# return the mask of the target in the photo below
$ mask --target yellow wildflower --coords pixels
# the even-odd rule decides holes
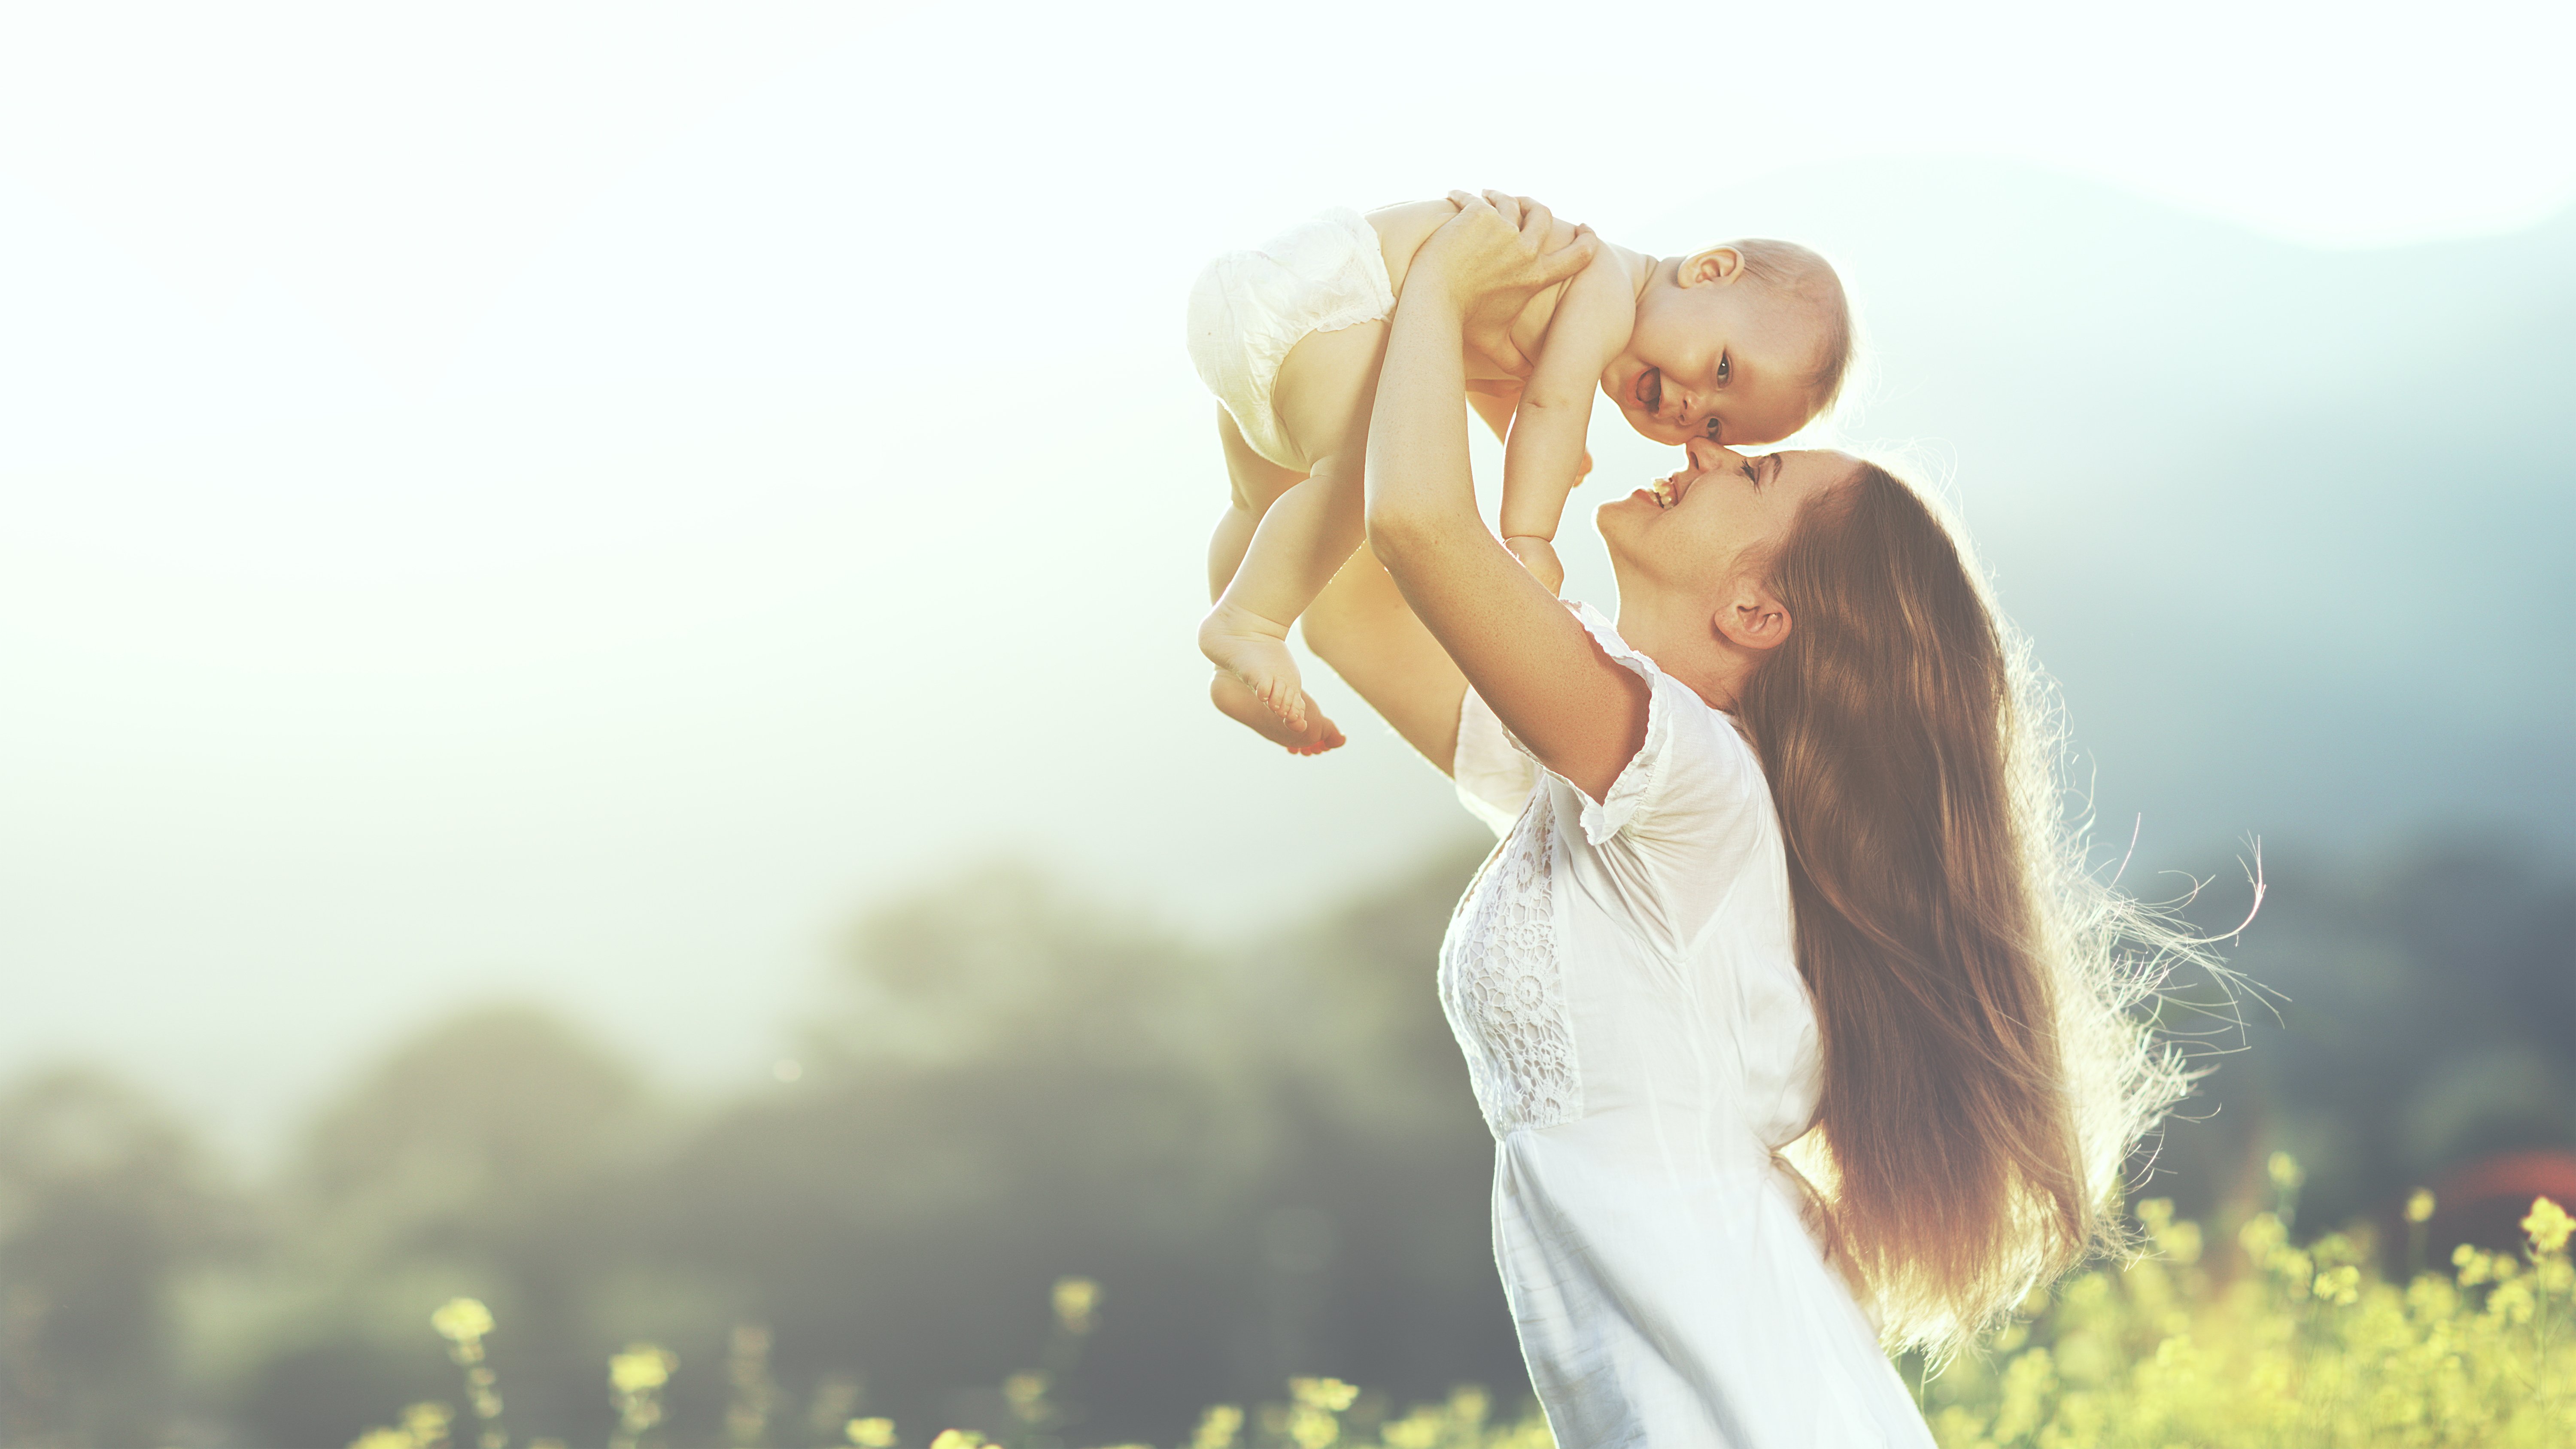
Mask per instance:
[[[1094,1328],[1093,1314],[1100,1296],[1099,1286],[1094,1280],[1078,1277],[1064,1277],[1055,1282],[1052,1293],[1053,1308],[1059,1322],[1066,1332],[1079,1335],[1089,1333]]]
[[[1292,1398],[1296,1403],[1336,1413],[1346,1410],[1354,1401],[1358,1392],[1355,1386],[1333,1378],[1292,1378],[1289,1383]]]
[[[2530,1212],[2519,1224],[2528,1237],[2534,1252],[2545,1255],[2562,1251],[2576,1222],[2558,1203],[2546,1197],[2537,1197]]]
[[[2285,1193],[2296,1191],[2304,1183],[2304,1170],[2295,1157],[2287,1151],[2274,1151],[2267,1160],[2267,1174],[2277,1189]]]
[[[1192,1438],[1190,1449],[1231,1449],[1243,1425],[1244,1415],[1240,1408],[1232,1405],[1216,1405],[1206,1411]]]
[[[1443,1417],[1437,1409],[1424,1408],[1416,1410],[1405,1418],[1382,1426],[1381,1439],[1387,1449],[1432,1449],[1440,1442],[1445,1426]]]
[[[634,1394],[663,1386],[678,1363],[676,1355],[649,1343],[630,1344],[624,1352],[612,1356],[610,1362],[610,1382],[615,1389],[624,1394]]]
[[[463,1343],[482,1338],[492,1332],[494,1321],[487,1307],[479,1300],[468,1297],[459,1297],[450,1300],[432,1313],[431,1324],[440,1335],[454,1342]]]
[[[851,1418],[844,1427],[845,1438],[858,1449],[892,1449],[896,1442],[895,1427],[892,1419],[881,1417]]]
[[[2405,1207],[2405,1218],[2408,1223],[2419,1224],[2428,1221],[2436,1209],[2436,1196],[2428,1189],[2418,1188],[2410,1196]]]

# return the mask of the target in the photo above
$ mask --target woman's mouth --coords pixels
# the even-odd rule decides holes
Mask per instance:
[[[1677,473],[1670,477],[1654,482],[1648,491],[1660,509],[1669,509],[1679,503],[1693,480],[1691,476],[1684,473]]]
[[[1632,386],[1632,398],[1646,411],[1651,414],[1659,409],[1662,393],[1662,381],[1659,368],[1650,367],[1641,372]]]

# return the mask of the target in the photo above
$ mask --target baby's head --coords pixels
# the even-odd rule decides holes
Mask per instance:
[[[1640,434],[1676,445],[1694,437],[1711,438],[1729,447],[1767,444],[1789,436],[1832,404],[1847,372],[1853,348],[1849,308],[1839,279],[1824,258],[1803,246],[1775,240],[1743,239],[1659,263],[1639,300],[1630,345],[1602,374],[1601,386]]]

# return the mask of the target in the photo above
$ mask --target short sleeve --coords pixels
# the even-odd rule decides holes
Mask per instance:
[[[1685,687],[1665,676],[1652,660],[1625,644],[1610,621],[1588,604],[1573,604],[1575,616],[1611,661],[1639,675],[1649,686],[1647,726],[1643,742],[1598,802],[1568,781],[1581,805],[1579,824],[1587,842],[1598,847],[1628,826],[1653,800],[1672,749],[1675,705],[1669,694]]]
[[[1470,688],[1462,702],[1452,773],[1459,799],[1466,809],[1500,837],[1508,835],[1537,782],[1537,767],[1476,692]]]

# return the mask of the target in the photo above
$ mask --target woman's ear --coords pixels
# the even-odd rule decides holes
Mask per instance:
[[[1731,283],[1743,273],[1745,262],[1743,254],[1733,246],[1718,246],[1701,251],[1683,259],[1679,264],[1676,279],[1677,286],[1687,287],[1715,283]]]
[[[1787,639],[1794,624],[1786,607],[1772,591],[1750,575],[1740,579],[1712,620],[1719,635],[1738,647],[1762,652],[1774,648]]]

